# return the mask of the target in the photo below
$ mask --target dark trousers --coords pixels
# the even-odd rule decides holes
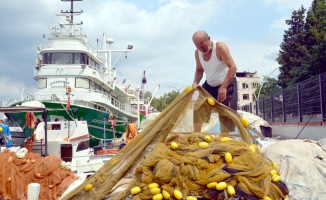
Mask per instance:
[[[237,84],[235,76],[232,81],[228,87],[227,88],[226,100],[223,102],[222,103],[235,111],[237,110]],[[235,126],[233,122],[227,117],[219,115],[221,133],[227,133],[235,131]],[[220,86],[213,87],[208,84],[206,80],[202,86],[205,90],[207,90],[216,100],[218,93],[218,89],[219,91]]]
[[[233,78],[232,82],[230,84],[227,88],[226,100],[223,102],[222,103],[227,106],[236,111],[237,109],[237,87],[236,78]],[[208,84],[207,81],[205,81],[202,86],[205,90],[206,90],[216,99],[217,99],[218,91],[220,87],[220,86],[213,87]]]

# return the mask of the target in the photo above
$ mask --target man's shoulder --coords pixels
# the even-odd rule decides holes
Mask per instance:
[[[225,47],[226,46],[224,42],[216,41],[215,40],[216,46],[217,47]]]
[[[217,42],[216,45],[216,50],[219,51],[224,51],[228,49],[225,43],[221,42]]]

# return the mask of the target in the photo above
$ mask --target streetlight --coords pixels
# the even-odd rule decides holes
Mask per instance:
[[[280,68],[278,67],[273,70],[266,76],[264,78],[259,89],[258,93],[257,97],[258,95],[257,99],[258,97],[257,104],[257,112],[259,109],[259,105],[260,93],[264,83],[265,83],[266,79],[269,78],[270,75],[275,71],[277,71],[275,70]],[[258,115],[258,112],[257,113]]]

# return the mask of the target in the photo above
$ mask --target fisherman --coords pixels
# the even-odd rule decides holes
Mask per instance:
[[[195,51],[196,68],[195,75],[192,87],[194,88],[199,85],[205,71],[206,80],[202,86],[216,99],[220,102],[236,111],[237,107],[236,81],[235,76],[237,69],[229,50],[227,46],[222,42],[212,41],[208,35],[205,31],[196,31],[193,35],[193,41],[197,49]],[[220,116],[221,124],[221,133],[227,132],[234,131],[234,126],[226,125],[232,123],[227,118]],[[194,132],[200,132],[202,124],[197,122],[194,117]]]

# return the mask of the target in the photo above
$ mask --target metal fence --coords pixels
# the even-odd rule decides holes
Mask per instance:
[[[260,99],[256,104],[258,108],[255,114],[270,122],[326,122],[326,73],[322,74],[297,84],[296,86],[287,88],[277,93],[272,94],[264,99]],[[250,112],[257,109],[252,108],[253,104],[249,104],[244,106],[246,111]]]

